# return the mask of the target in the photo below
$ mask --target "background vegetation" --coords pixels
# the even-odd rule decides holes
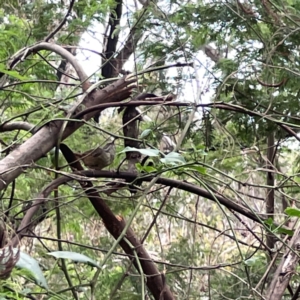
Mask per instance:
[[[293,0],[164,1],[132,0],[10,1],[2,0],[0,8],[0,77],[1,208],[1,299],[298,299],[300,291],[298,269],[299,226],[298,222],[299,170],[299,92],[300,2]],[[107,142],[112,138],[116,139],[117,155],[107,171],[90,172],[72,168],[66,154],[58,151],[62,140],[73,152],[82,152]],[[139,127],[126,127],[127,102],[144,92],[157,94],[158,98],[141,100],[131,108],[139,114],[129,118],[129,123]],[[88,75],[88,79],[81,76],[69,57],[60,54],[55,46],[66,50]],[[70,122],[79,111],[100,104],[99,108]],[[134,75],[126,91],[119,85],[129,73]],[[91,196],[90,182],[99,196]],[[125,237],[121,230],[131,228]]]

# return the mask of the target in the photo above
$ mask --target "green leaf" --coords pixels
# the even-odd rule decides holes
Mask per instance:
[[[276,230],[274,230],[274,233],[285,234],[291,236],[293,236],[294,232],[293,230],[286,229],[282,227],[278,227],[280,228],[276,228]]]
[[[76,262],[85,263],[92,266],[99,268],[101,267],[97,264],[97,262],[86,256],[82,254],[74,252],[68,251],[54,251],[46,254],[51,255],[57,258],[65,259],[69,259]]]
[[[27,254],[23,252],[20,251],[20,254],[19,259],[16,264],[16,267],[23,269],[29,272],[33,277],[36,283],[40,286],[48,290],[48,286],[45,278],[39,266],[39,263],[33,258]],[[17,254],[18,249],[14,249],[14,253]]]
[[[287,207],[284,212],[289,216],[292,217],[298,217],[299,219],[300,215],[300,210],[298,208],[288,207]]]
[[[264,221],[265,224],[270,226],[273,225],[273,221],[274,222],[272,218],[269,217],[268,219]]]
[[[155,149],[139,149],[132,147],[126,147],[125,149],[118,153],[123,153],[128,152],[135,151],[147,156],[159,156],[159,150]]]
[[[269,225],[269,228],[273,231],[271,232],[282,234],[286,234],[290,236],[292,236],[294,232],[293,230],[286,229],[282,227],[279,227],[275,225],[274,226],[274,222],[272,218],[269,218],[263,222],[267,225]]]
[[[203,167],[198,165],[190,165],[192,166],[188,166],[184,169],[186,170],[184,171],[189,170],[195,171],[201,174],[206,174],[206,168]]]
[[[14,78],[21,80],[30,80],[30,78],[20,75],[17,71],[13,71],[7,70],[5,66],[0,64],[0,72],[8,75]]]
[[[255,256],[251,257],[251,258],[244,261],[244,264],[250,267],[255,265],[257,261],[261,260],[261,259],[260,257],[256,257]]]
[[[155,167],[151,166],[144,166],[143,170],[148,173],[152,173],[157,171],[157,169]]]
[[[183,156],[177,152],[171,152],[164,157],[165,158],[160,159],[161,162],[165,164],[177,165],[181,164],[185,164],[186,162]]]
[[[152,131],[152,129],[147,129],[143,131],[140,136],[141,139],[145,139],[148,135],[149,136]]]

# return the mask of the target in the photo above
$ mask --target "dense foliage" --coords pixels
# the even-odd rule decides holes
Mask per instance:
[[[298,299],[300,290],[297,270],[299,239],[298,208],[299,182],[299,92],[300,2],[295,0],[163,1],[80,0],[66,1],[2,0],[0,10],[1,159],[0,163],[2,211],[0,225],[1,299],[13,299]],[[71,163],[73,152],[83,152],[114,139],[116,147],[116,157],[106,171],[85,171]],[[78,73],[78,65],[88,74],[87,78]],[[72,154],[65,152],[64,143]],[[146,92],[150,97],[138,97]]]

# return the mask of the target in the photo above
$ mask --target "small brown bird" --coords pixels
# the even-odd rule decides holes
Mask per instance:
[[[103,148],[99,147],[86,151],[82,153],[74,153],[77,159],[80,159],[88,169],[101,170],[106,167],[110,165],[113,161],[115,156],[115,151],[116,151],[115,147],[114,142],[107,143]]]

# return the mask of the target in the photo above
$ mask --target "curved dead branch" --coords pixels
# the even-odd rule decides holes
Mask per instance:
[[[258,78],[256,76],[257,81],[263,86],[268,87],[279,87],[283,85],[287,82],[287,79],[285,78],[281,81],[278,83],[271,84],[267,83],[266,83],[262,81]]]
[[[63,58],[65,59],[72,65],[76,72],[82,85],[83,90],[86,91],[90,85],[90,83],[86,80],[88,80],[88,76],[87,75],[81,66],[73,55],[68,51],[62,47],[58,45],[53,43],[42,42],[21,50],[13,56],[9,63],[9,69],[13,69],[16,65],[30,55],[42,50],[48,50],[53,52],[59,55]]]
[[[288,126],[286,122],[284,124],[278,117],[278,120],[258,112],[254,111],[242,106],[228,103],[220,102],[214,102],[216,103],[198,104],[195,106],[198,108],[202,107],[211,108],[225,110],[236,112],[243,113],[250,116],[255,116],[263,118],[268,120],[279,126],[291,136],[295,137],[300,142],[300,138],[295,131],[294,131]],[[79,119],[84,115],[93,111],[100,110],[110,107],[124,107],[131,106],[154,105],[177,106],[178,107],[187,107],[191,106],[191,102],[175,102],[173,101],[163,102],[159,99],[165,99],[165,97],[159,97],[157,98],[152,98],[153,100],[134,101],[119,103],[108,103],[92,106],[80,112],[74,116],[74,119]],[[285,115],[280,112],[273,110],[269,109],[269,111],[279,116],[285,117]],[[291,116],[290,119],[298,120],[298,118]],[[288,124],[292,127],[294,124]],[[264,108],[266,107],[260,106]]]
[[[6,123],[0,126],[0,132],[4,132],[18,130],[24,130],[32,133],[33,134],[37,131],[37,127],[33,124],[29,123],[30,122],[16,121],[18,122]]]

